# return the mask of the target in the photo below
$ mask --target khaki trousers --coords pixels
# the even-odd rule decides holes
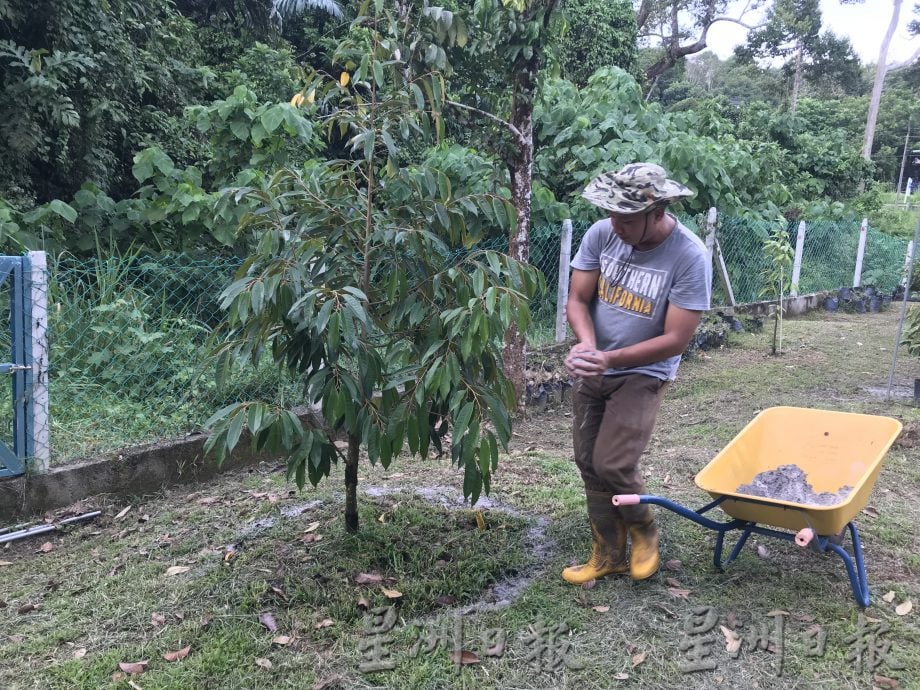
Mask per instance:
[[[581,473],[586,489],[614,494],[644,493],[645,487],[639,469],[639,459],[649,443],[663,396],[668,382],[643,374],[630,374],[621,376],[597,376],[577,378],[573,388],[573,403],[574,421],[573,432],[575,461]]]

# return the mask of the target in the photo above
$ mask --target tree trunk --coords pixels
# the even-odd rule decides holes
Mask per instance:
[[[529,235],[531,220],[533,161],[534,157],[533,132],[533,106],[537,72],[540,58],[536,49],[533,56],[515,76],[513,83],[513,97],[510,123],[520,135],[518,151],[509,162],[512,202],[516,211],[516,223],[509,236],[509,256],[523,263],[529,263]],[[516,325],[512,325],[506,334],[503,356],[504,373],[514,385],[519,411],[524,409],[526,390],[526,334],[520,332]]]
[[[863,159],[870,161],[879,107],[885,78],[887,70],[887,55],[890,44],[898,23],[902,0],[893,0],[893,9],[890,23],[880,48],[874,83],[868,110],[863,149]]]
[[[357,435],[349,434],[347,454],[345,465],[345,515],[346,531],[351,534],[357,533],[359,525],[358,519],[357,498],[358,470],[360,439]]]
[[[798,99],[801,87],[802,76],[803,46],[801,39],[798,39],[795,60],[795,69],[793,87],[790,108],[793,115],[796,113]]]

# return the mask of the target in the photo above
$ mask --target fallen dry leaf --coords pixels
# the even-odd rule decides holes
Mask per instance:
[[[593,610],[599,613],[605,613],[609,611],[610,610],[610,606],[606,605],[600,605],[592,607]]]
[[[277,624],[274,617],[271,613],[261,613],[258,620],[269,632],[276,632],[278,628]]]
[[[280,587],[272,585],[270,587],[270,591],[277,595],[286,602],[288,600],[288,596],[286,592]]]
[[[0,560],[0,567],[8,566],[13,565],[13,562],[2,560]]]
[[[291,637],[284,635],[280,635],[272,638],[272,643],[280,646],[284,646],[288,645],[292,641]]]
[[[783,616],[787,616],[791,615],[787,612],[782,610],[772,610],[766,614],[768,617]]]
[[[316,623],[314,626],[315,629],[321,629],[331,627],[334,623],[332,619],[326,618]]]
[[[891,603],[894,599],[896,595],[894,591],[890,591],[881,597],[883,601],[887,603]]]
[[[173,662],[178,661],[184,659],[190,654],[191,646],[186,646],[184,648],[164,654],[162,657],[165,661],[169,662]]]
[[[619,680],[626,680],[629,678],[629,674],[624,672],[619,672],[614,675],[614,679]]]
[[[359,573],[354,579],[355,583],[358,584],[376,585],[381,583],[384,579],[381,575],[374,573]]]
[[[879,511],[875,507],[871,506],[866,506],[861,512],[867,515],[872,518],[879,518]]]
[[[726,616],[726,622],[728,627],[732,628],[736,627],[737,621],[737,616],[734,611],[730,611]],[[814,616],[812,616],[810,620],[814,620]],[[804,620],[803,618],[799,620]]]
[[[877,674],[873,675],[873,682],[878,686],[882,688],[887,688],[894,690],[898,688],[899,684],[898,680],[888,677]]]
[[[367,611],[370,607],[370,603],[368,599],[362,596],[357,603],[357,607]]]
[[[323,539],[323,535],[314,533],[309,533],[301,537],[299,541],[304,544],[308,544],[320,541]]]
[[[682,562],[678,559],[671,559],[666,561],[664,565],[665,569],[672,571],[678,571],[682,570]]]
[[[38,550],[38,551],[44,553],[48,553],[52,551],[54,547],[51,542],[44,542]]]
[[[462,650],[459,654],[453,650],[449,655],[451,661],[456,664],[464,665],[479,664],[480,662],[479,656],[472,652],[467,650]]]
[[[678,588],[682,588],[683,586],[677,579],[669,577],[670,578],[666,578],[666,582],[669,586]]]
[[[272,668],[272,662],[266,658],[255,658],[255,664],[260,667],[267,670]]]
[[[647,652],[642,652],[637,654],[633,655],[631,659],[632,667],[635,668],[641,664],[645,661],[647,656]]]
[[[440,606],[445,606],[445,607],[454,605],[456,602],[456,598],[450,595],[441,595],[436,599],[436,603]]]
[[[188,572],[191,568],[187,566],[172,566],[166,570],[166,576],[169,577]]]
[[[386,522],[386,513],[382,513],[378,516],[377,521],[383,524]]]
[[[120,671],[116,671],[118,672],[113,673],[111,677],[112,682],[119,683],[123,681],[127,678],[127,675]]]
[[[769,558],[769,552],[765,546],[761,544],[758,544],[756,550],[757,554],[760,558],[765,559]]]
[[[29,603],[24,604],[17,609],[17,613],[21,615],[40,609],[38,606],[30,602]]]
[[[120,511],[113,519],[114,521],[118,521],[125,517],[130,510],[134,507],[130,505]]]
[[[389,589],[385,587],[381,586],[381,589],[385,596],[390,599],[397,599],[403,597],[402,593],[397,590],[393,589]]]
[[[87,648],[79,648],[74,650],[73,655],[72,655],[74,659],[79,659],[85,657],[87,653]]]
[[[151,623],[157,626],[161,626],[165,625],[166,620],[164,615],[154,611],[151,615]]]
[[[674,587],[668,587],[667,590],[670,595],[675,598],[681,598],[688,599],[692,590]]]
[[[134,662],[119,662],[118,666],[120,670],[129,675],[136,675],[144,673],[146,671],[149,664],[149,660]]]
[[[597,580],[593,579],[586,582],[581,585],[582,589],[588,590],[593,589],[596,585],[596,581]]]
[[[198,499],[197,503],[200,505],[210,505],[215,503],[220,500],[220,497],[214,496],[209,496]]]
[[[316,522],[312,522],[305,528],[304,533],[309,533],[314,531],[320,526],[320,522],[318,521],[314,521]]]
[[[313,690],[325,690],[330,687],[338,683],[341,679],[341,677],[337,675],[333,675],[321,679],[316,682],[313,686]]]
[[[912,611],[912,601],[909,599],[899,605],[895,609],[895,613],[900,616],[904,616],[908,614]]]
[[[720,629],[724,636],[726,641],[726,651],[732,653],[738,650],[741,644],[741,639],[738,633],[724,626],[720,625]]]

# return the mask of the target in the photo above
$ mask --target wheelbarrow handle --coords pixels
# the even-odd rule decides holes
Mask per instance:
[[[640,495],[636,494],[624,494],[620,495],[614,495],[612,498],[612,502],[615,507],[624,506],[637,505],[641,503]]]
[[[809,545],[815,537],[816,535],[813,529],[809,527],[807,527],[800,530],[797,533],[794,540],[796,544],[801,547],[805,547]]]

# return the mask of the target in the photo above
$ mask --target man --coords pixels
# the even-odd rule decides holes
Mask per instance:
[[[664,210],[669,203],[693,196],[693,191],[669,178],[661,166],[636,162],[615,173],[604,173],[592,181],[582,194],[588,201],[608,211],[610,217],[594,224],[587,232],[572,263],[572,280],[567,306],[568,320],[578,341],[564,361],[573,378],[574,458],[583,478],[593,539],[592,554],[586,563],[564,569],[562,576],[570,583],[579,584],[611,574],[629,573],[634,580],[644,580],[656,572],[660,563],[657,528],[648,505],[613,507],[612,495],[645,493],[638,466],[640,457],[649,442],[666,385],[675,378],[680,359],[711,299],[711,270],[703,242]],[[627,561],[627,536],[631,542],[631,555]]]

